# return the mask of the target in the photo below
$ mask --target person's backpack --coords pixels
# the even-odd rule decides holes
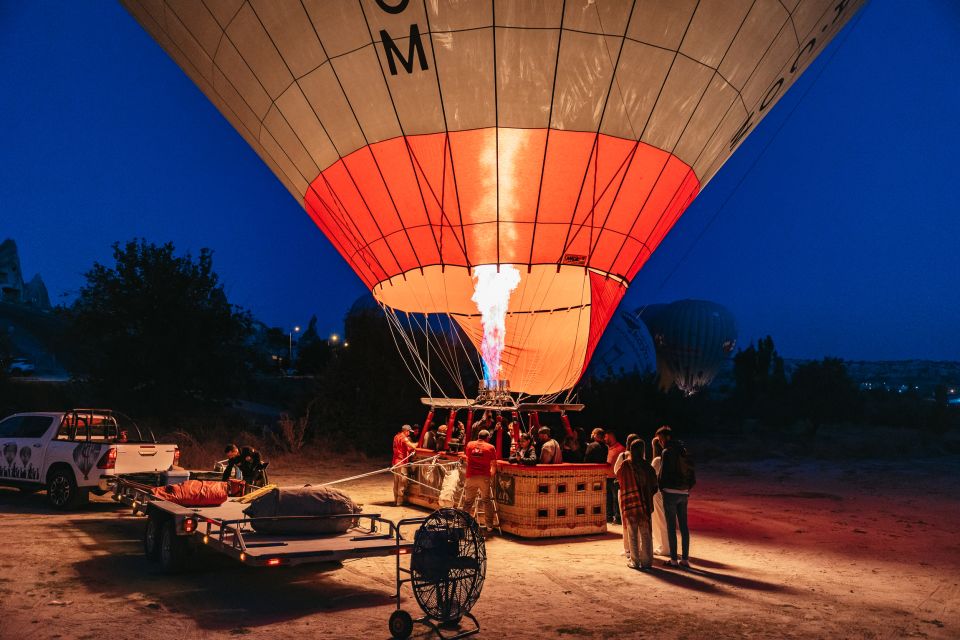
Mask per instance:
[[[676,458],[676,469],[678,478],[681,479],[687,490],[692,489],[696,483],[695,468],[695,464],[693,458],[685,447],[681,447]]]

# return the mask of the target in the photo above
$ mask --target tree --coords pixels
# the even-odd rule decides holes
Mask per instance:
[[[314,314],[310,320],[307,328],[297,342],[297,356],[296,365],[299,372],[306,375],[316,375],[322,371],[330,359],[331,349],[326,339],[321,339],[316,329],[317,319]]]
[[[822,424],[839,422],[856,418],[859,411],[860,401],[857,387],[848,374],[846,367],[841,359],[827,357],[820,361],[811,361],[798,366],[794,372],[790,386],[790,392],[796,415],[811,422],[810,436],[814,436]]]
[[[5,327],[0,326],[0,399],[5,395],[7,380],[7,369],[12,358],[13,350],[13,346],[8,333]]]
[[[756,346],[750,344],[747,349],[739,350],[734,357],[734,374],[735,382],[734,403],[739,410],[751,416],[774,422],[783,421],[783,408],[787,385],[783,358],[777,353],[772,337],[768,336],[758,341]]]
[[[83,367],[87,376],[117,401],[128,402],[141,409],[171,410],[186,403],[220,403],[241,389],[248,380],[251,358],[249,343],[252,321],[250,314],[230,305],[213,267],[212,251],[202,248],[196,260],[189,254],[177,256],[171,243],[156,245],[141,239],[113,245],[113,266],[96,263],[85,275],[86,282],[70,311],[72,338],[84,348]]]

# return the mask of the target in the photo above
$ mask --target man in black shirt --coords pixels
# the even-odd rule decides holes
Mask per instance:
[[[239,471],[242,479],[249,484],[257,484],[263,469],[267,466],[263,462],[259,453],[251,447],[246,446],[242,448],[238,448],[236,444],[230,444],[225,447],[224,452],[227,457],[227,463],[222,480],[226,481],[229,479],[235,466]]]
[[[586,448],[583,463],[607,464],[608,447],[605,443],[605,431],[601,428],[594,428],[591,434],[592,441]]]

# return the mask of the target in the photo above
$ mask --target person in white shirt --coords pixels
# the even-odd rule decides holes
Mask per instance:
[[[551,437],[551,432],[550,428],[546,426],[541,426],[538,431],[538,438],[542,444],[541,446],[539,464],[558,464],[562,463],[562,451],[558,442]]]

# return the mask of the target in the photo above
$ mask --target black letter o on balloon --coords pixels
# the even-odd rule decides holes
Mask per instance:
[[[385,0],[376,0],[377,5],[386,12],[392,14],[398,14],[404,11],[407,7],[409,0],[401,0],[395,5],[391,5]]]
[[[759,109],[762,112],[769,106],[779,93],[785,81],[785,80],[782,76],[770,88],[761,103]]]

